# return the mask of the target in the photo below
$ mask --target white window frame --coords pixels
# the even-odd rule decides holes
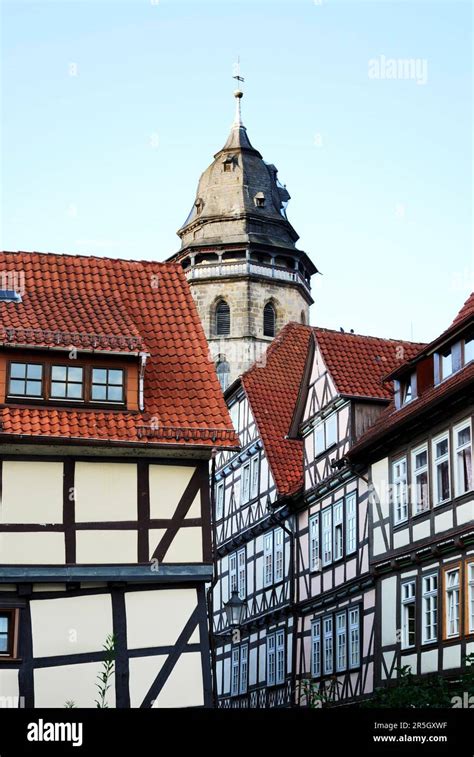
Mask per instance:
[[[248,685],[248,644],[243,644],[240,648],[239,680],[239,694],[242,695],[247,693]]]
[[[403,456],[392,462],[392,483],[393,495],[392,499],[393,505],[393,516],[394,524],[397,525],[408,521],[408,498],[407,493],[408,489],[407,482],[407,457]],[[402,468],[404,472],[402,473]]]
[[[445,605],[446,637],[447,639],[460,637],[461,628],[460,608],[461,590],[461,573],[460,566],[445,569]],[[450,578],[451,574],[457,574],[457,582],[450,583]],[[452,622],[454,630],[450,631]]]
[[[276,669],[276,659],[275,638],[275,634],[268,634],[266,640],[266,681],[268,686],[275,685]]]
[[[438,585],[439,581],[437,572],[428,574],[422,576],[422,644],[434,643],[438,637]]]
[[[344,501],[341,499],[333,504],[332,508],[333,510],[332,518],[333,528],[333,562],[337,561],[343,558],[344,554]]]
[[[336,641],[336,671],[339,672],[346,670],[347,666],[347,620],[346,611],[335,613]]]
[[[324,420],[315,425],[314,434],[314,441],[315,457],[317,457],[324,452],[326,448],[325,443],[325,435]]]
[[[322,516],[322,562],[323,566],[331,565],[333,557],[332,534],[332,506],[324,508],[321,512]]]
[[[357,492],[355,491],[346,495],[345,502],[346,511],[345,516],[346,556],[355,553],[357,549]]]
[[[240,682],[240,656],[238,647],[234,647],[232,650],[231,667],[231,696],[236,696],[239,694]]]
[[[247,571],[246,552],[246,548],[244,547],[237,551],[237,589],[240,599],[245,600],[247,595]]]
[[[401,614],[402,632],[401,645],[402,649],[407,649],[414,648],[416,641],[416,583],[415,579],[401,581]],[[411,612],[413,612],[413,621],[414,625],[413,636],[413,642],[410,642],[410,620]]]
[[[429,489],[429,462],[428,445],[424,443],[412,451],[411,456],[412,492],[412,499],[414,507],[413,512],[417,514],[428,511],[430,508]],[[426,490],[425,495],[426,499],[425,503],[419,501],[417,479],[421,476],[426,473]],[[416,461],[417,457],[426,452],[426,463],[417,468],[416,467]]]
[[[472,338],[464,340],[464,365],[466,365],[474,359],[474,336],[470,336]]]
[[[282,528],[276,528],[273,533],[274,566],[273,573],[274,578],[273,583],[278,583],[283,580],[284,576],[284,533]]]
[[[276,668],[275,681],[277,685],[284,683],[286,673],[285,656],[285,632],[282,630],[276,632],[275,637],[276,659]]]
[[[234,552],[229,555],[229,597],[231,597],[233,591],[238,591],[237,566],[237,554],[238,553]]]
[[[451,477],[450,454],[450,439],[449,432],[445,431],[432,440],[432,455],[433,477],[433,483],[432,487],[433,491],[433,501],[434,507],[449,501],[451,497]],[[438,495],[438,467],[447,461],[448,466],[448,484],[449,490],[448,497],[444,499],[440,499]],[[447,440],[447,452],[439,457],[436,457],[436,445],[445,440]]]
[[[309,518],[309,567],[311,572],[319,571],[321,566],[320,549],[319,526],[319,512]]]
[[[313,678],[317,678],[321,676],[321,620],[317,619],[312,622],[311,629],[311,673]]]
[[[325,675],[332,674],[334,670],[334,654],[333,631],[333,615],[323,617],[323,670]]]
[[[360,608],[357,606],[348,608],[349,647],[349,669],[354,669],[360,667],[361,655],[360,632]]]
[[[250,499],[254,499],[258,497],[259,493],[259,467],[260,459],[258,454],[251,458],[250,465]]]
[[[263,573],[263,583],[264,587],[270,587],[273,583],[273,532],[269,532],[264,534],[263,538],[264,544]]]
[[[470,418],[454,426],[453,433],[454,477],[455,487],[455,495],[460,496],[473,490],[473,482],[474,478],[472,469],[473,455],[472,426]],[[460,454],[467,450],[470,451],[470,488],[464,488],[464,480],[461,487],[461,478],[459,468]],[[469,442],[459,445],[458,442],[458,434],[468,428],[469,430]]]
[[[217,484],[216,489],[216,521],[221,519],[223,517],[224,509],[225,482],[222,481]]]
[[[444,351],[447,353],[445,355],[441,350],[438,354],[439,364],[439,376],[441,382],[453,375],[454,371],[453,350],[452,346]],[[446,367],[445,362],[449,355],[449,364],[450,368],[449,372],[446,371]]]
[[[466,564],[467,575],[468,593],[468,633],[474,633],[474,561],[471,561]]]
[[[333,412],[325,421],[325,449],[329,449],[337,444],[337,412]]]
[[[241,490],[241,503],[244,504],[248,503],[250,499],[250,460],[242,466],[242,471],[241,475],[242,479]]]

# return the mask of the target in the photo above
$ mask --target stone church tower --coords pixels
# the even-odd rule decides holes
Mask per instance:
[[[241,118],[240,108],[242,93],[239,89],[236,93],[236,115],[227,141],[201,176],[192,210],[178,234],[181,239],[181,250],[170,259],[182,263],[197,305],[221,383],[224,389],[256,360],[263,359],[266,348],[281,328],[290,321],[309,323],[309,307],[313,302],[310,291],[310,278],[317,270],[305,252],[298,250],[295,246],[298,236],[286,217],[286,207],[290,197],[285,187],[277,180],[277,167],[264,161],[261,155],[251,144]]]

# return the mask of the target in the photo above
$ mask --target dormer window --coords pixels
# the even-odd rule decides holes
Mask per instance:
[[[439,354],[440,380],[443,380],[449,377],[453,372],[453,359],[451,347],[449,347]]]
[[[0,289],[0,302],[8,302],[21,303],[22,301],[21,294],[15,290],[5,289]]]
[[[18,397],[32,397],[40,398],[42,395],[42,387],[43,367],[41,364],[29,363],[15,363],[10,364],[10,371],[9,394]]]
[[[474,336],[471,335],[465,338],[464,345],[464,363],[465,365],[474,359]]]
[[[119,369],[92,368],[91,397],[92,401],[105,402],[123,402],[124,380],[124,371]]]
[[[258,192],[254,197],[254,201],[255,205],[257,208],[261,208],[265,207],[265,196],[263,192]]]
[[[50,395],[52,399],[74,399],[79,400],[83,398],[83,367],[62,366],[54,365],[51,370],[51,393]]]
[[[395,386],[396,394],[395,393],[396,405],[398,408],[407,404],[417,397],[417,390],[416,373],[414,372],[399,380],[399,382],[395,382]]]
[[[204,206],[204,201],[201,199],[203,198],[198,198],[195,202],[196,211],[198,215],[201,214]]]
[[[235,164],[235,157],[233,156],[228,156],[224,159],[223,164],[223,168],[224,172],[230,172],[234,170]]]

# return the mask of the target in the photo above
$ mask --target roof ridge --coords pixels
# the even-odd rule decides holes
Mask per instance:
[[[163,261],[141,259],[113,257],[79,253],[65,253],[48,251],[4,250],[0,250],[0,254],[11,255],[50,256],[56,258],[67,258],[106,261],[124,263],[136,263],[141,264],[166,266],[172,268],[182,268],[180,263],[171,262],[167,260]]]
[[[371,339],[380,341],[411,344],[416,345],[424,345],[428,343],[422,342],[390,337],[384,337],[373,335],[363,334],[356,332],[341,331],[336,329],[332,329],[324,327],[312,326],[312,329],[317,335],[318,331],[322,332],[348,336],[353,337],[361,337],[365,339]]]

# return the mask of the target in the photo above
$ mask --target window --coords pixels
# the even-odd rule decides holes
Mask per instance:
[[[244,600],[246,597],[246,575],[247,571],[246,564],[246,551],[245,547],[237,551],[237,588],[239,595],[240,599]]]
[[[273,304],[270,302],[265,305],[263,313],[263,330],[264,336],[274,337],[276,332],[276,313]]]
[[[241,695],[247,693],[248,681],[248,644],[243,644],[240,649],[240,677],[239,692]]]
[[[429,507],[428,467],[428,451],[426,446],[412,452],[413,488],[414,509],[415,513],[420,513],[430,508]]]
[[[265,197],[264,193],[260,191],[259,193],[258,191],[254,197],[254,202],[256,207],[261,208],[265,207]]]
[[[267,637],[266,643],[267,655],[267,685],[275,685],[275,635],[273,634],[268,636]]]
[[[324,632],[324,674],[331,674],[333,671],[333,622],[332,615],[324,618],[323,622]]]
[[[220,300],[217,304],[215,311],[215,331],[216,335],[225,336],[230,334],[230,309],[228,304],[224,300]]]
[[[422,639],[423,643],[427,643],[435,641],[437,637],[438,593],[438,578],[437,574],[424,576],[422,580]]]
[[[274,533],[275,556],[274,557],[274,579],[275,583],[283,580],[284,572],[284,551],[283,529],[277,529]]]
[[[332,561],[332,507],[327,507],[322,512],[322,534],[323,556],[323,566],[330,564]]]
[[[460,592],[460,568],[446,570],[445,577],[446,611],[446,638],[458,636],[460,631],[459,620]]]
[[[17,654],[17,629],[19,612],[17,608],[12,610],[0,610],[0,658],[16,658]]]
[[[312,516],[309,520],[309,561],[310,571],[315,571],[320,570],[320,557],[319,534],[319,514]]]
[[[356,668],[360,665],[360,632],[359,609],[360,608],[356,607],[349,610],[349,624],[350,646],[349,666],[351,669]]]
[[[434,493],[434,504],[439,504],[450,499],[450,483],[449,460],[449,438],[447,434],[433,441],[433,462],[434,470],[433,475]]]
[[[468,633],[474,633],[474,562],[470,562],[467,566],[468,574],[468,625],[467,627]]]
[[[357,497],[355,492],[350,494],[346,498],[346,555],[353,554],[356,550],[357,544],[357,514],[356,509]]]
[[[347,666],[347,643],[346,620],[346,613],[345,611],[336,615],[336,670],[341,671],[345,670]]]
[[[403,583],[401,587],[402,617],[402,648],[406,649],[414,646],[415,642],[415,580]]]
[[[333,524],[334,534],[333,538],[334,560],[342,559],[343,555],[343,501],[341,500],[333,505]]]
[[[450,347],[439,353],[439,370],[440,380],[443,380],[449,377],[453,372],[453,359],[451,347]]]
[[[472,465],[472,451],[471,428],[470,420],[458,426],[454,430],[454,451],[455,457],[454,466],[456,495],[459,496],[469,491],[473,488]]]
[[[226,157],[223,162],[223,168],[224,172],[229,172],[233,171],[235,163],[235,156],[230,155]]]
[[[228,388],[230,381],[230,367],[229,363],[225,360],[219,360],[216,367],[217,376],[223,392]]]
[[[258,496],[259,472],[259,456],[257,455],[251,459],[250,489],[250,497],[253,499]]]
[[[270,586],[273,582],[273,533],[267,533],[264,537],[264,586],[266,587]]]
[[[311,669],[312,677],[319,677],[321,674],[321,620],[317,620],[312,622],[311,631],[312,646]]]
[[[241,498],[242,504],[248,503],[250,496],[250,461],[243,466],[242,471],[242,491]]]
[[[284,631],[278,631],[276,634],[276,683],[281,685],[284,681],[285,677],[285,638]]]
[[[225,496],[224,482],[217,483],[216,492],[216,520],[223,518],[224,506],[224,494]]]
[[[402,404],[406,404],[410,402],[413,398],[412,385],[410,376],[406,381],[401,384],[402,400]]]
[[[395,525],[408,519],[407,485],[407,471],[406,458],[403,458],[397,461],[392,464],[393,486],[394,520]]]
[[[91,400],[101,402],[123,402],[124,396],[124,372],[120,369],[114,369],[92,368],[91,396]]]
[[[469,336],[471,337],[466,338],[464,344],[464,364],[466,364],[474,359],[474,336]]]
[[[83,399],[83,367],[78,367],[54,365],[51,369],[51,398],[56,399]]]
[[[41,364],[26,363],[15,363],[10,363],[10,372],[9,395],[20,397],[36,397],[40,398],[42,395],[42,389],[43,367]]]
[[[232,651],[232,661],[231,684],[231,695],[236,696],[239,692],[239,673],[240,661],[239,648],[234,648]]]
[[[229,596],[231,596],[233,592],[238,590],[237,587],[237,555],[238,554],[234,553],[229,556]]]
[[[319,422],[315,427],[315,455],[317,456],[337,443],[337,414],[333,413],[324,421]]]

